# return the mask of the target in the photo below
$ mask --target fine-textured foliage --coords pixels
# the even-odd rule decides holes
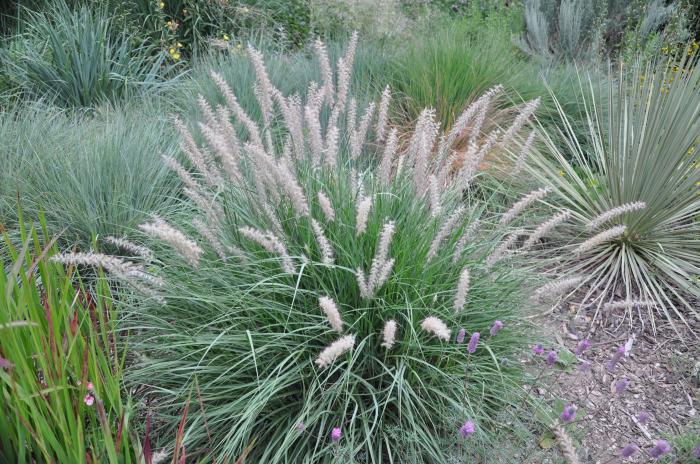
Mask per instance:
[[[0,462],[70,463],[95,462],[115,464],[140,462],[140,445],[131,428],[132,407],[122,388],[123,358],[119,354],[114,333],[115,309],[107,284],[101,280],[91,292],[77,284],[74,272],[64,272],[62,266],[48,260],[54,251],[45,234],[40,238],[34,230],[22,228],[21,243],[16,249],[5,235],[0,248],[11,261],[8,267],[0,272],[0,414]]]
[[[625,307],[630,313],[646,309],[651,317],[655,310],[669,316],[675,313],[678,318],[699,317],[689,297],[700,295],[697,280],[700,273],[700,227],[697,222],[700,211],[700,162],[698,144],[700,140],[700,69],[692,58],[678,62],[663,62],[655,66],[634,68],[609,75],[611,82],[606,105],[583,91],[587,106],[590,152],[583,151],[564,115],[561,134],[569,142],[561,151],[549,137],[545,137],[546,151],[531,157],[527,170],[537,182],[554,190],[554,202],[572,211],[572,226],[565,235],[564,248],[557,251],[557,263],[566,274],[583,277],[575,288],[585,285],[589,289],[582,301],[597,308],[614,301],[616,292],[622,291],[624,304],[615,301],[614,307]],[[640,305],[636,301],[652,301],[656,303]]]
[[[6,228],[13,228],[17,220],[18,197],[28,216],[36,217],[39,212],[45,212],[48,229],[53,235],[62,232],[59,243],[87,247],[95,234],[126,234],[143,221],[147,212],[169,210],[178,191],[177,179],[162,163],[160,156],[164,154],[174,155],[177,139],[169,121],[160,114],[161,108],[151,108],[147,105],[128,105],[122,108],[102,108],[89,115],[70,114],[44,105],[33,105],[0,115],[0,143],[3,148],[2,161],[3,167],[0,171],[0,223]]]
[[[483,208],[476,200],[463,205],[463,193],[478,172],[478,163],[460,170],[449,147],[456,133],[440,134],[434,111],[423,111],[408,142],[399,148],[395,129],[381,142],[372,104],[358,107],[349,90],[356,36],[332,73],[309,85],[305,98],[283,96],[270,80],[259,52],[250,48],[261,117],[250,119],[223,78],[213,74],[227,105],[212,108],[200,99],[203,118],[198,126],[207,146],[197,146],[187,128],[180,126],[191,174],[174,164],[198,213],[194,227],[181,219],[171,225],[184,235],[178,245],[174,231],[161,252],[164,306],[152,298],[135,307],[127,322],[134,328],[133,348],[143,355],[130,373],[131,381],[150,386],[165,424],[163,431],[173,433],[188,397],[200,404],[190,408],[183,447],[196,455],[206,454],[218,462],[241,454],[250,445],[250,462],[334,462],[340,459],[363,459],[369,462],[444,462],[450,454],[475,459],[475,447],[453,447],[466,420],[476,422],[475,441],[488,437],[496,412],[520,379],[517,363],[508,362],[523,346],[519,290],[523,277],[503,252],[488,268],[485,263],[503,232],[485,216],[481,228],[472,227]],[[508,130],[487,134],[485,142],[475,141],[471,155],[476,159],[510,140],[526,121],[526,113]],[[462,326],[472,334],[469,349],[450,338]],[[477,106],[466,110],[462,129],[480,114]],[[496,335],[487,335],[497,319],[505,326]],[[201,252],[183,254],[195,239]],[[322,69],[326,58],[317,46]]]
[[[162,77],[168,70],[163,61],[163,54],[152,46],[142,45],[134,46],[135,38],[112,28],[110,16],[102,8],[92,9],[84,6],[71,10],[63,0],[56,0],[45,12],[29,13],[23,34],[13,39],[17,42],[11,50],[0,54],[5,70],[16,84],[29,96],[36,98],[46,98],[63,107],[90,107],[104,101],[116,101],[128,96],[138,96],[163,89],[166,83]]]

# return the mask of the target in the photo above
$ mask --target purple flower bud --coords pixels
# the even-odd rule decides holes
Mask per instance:
[[[668,453],[672,450],[671,445],[667,441],[663,440],[656,440],[653,448],[649,451],[649,455],[654,459],[658,459],[662,456]]]
[[[582,362],[579,367],[579,371],[584,373],[589,371],[591,367],[591,361],[586,360]]]
[[[610,372],[614,371],[615,368],[619,361],[621,360],[625,353],[625,346],[623,345],[618,348],[616,352],[606,365],[606,369]]]
[[[557,362],[558,358],[558,356],[556,351],[550,351],[546,357],[546,361],[547,365],[552,366]]]
[[[692,457],[696,459],[700,460],[700,443],[698,443],[692,451],[691,454]]]
[[[475,352],[480,338],[480,333],[478,332],[474,332],[471,336],[468,346],[467,351],[471,354]]]
[[[458,333],[456,339],[456,343],[461,344],[463,343],[466,335],[466,330],[463,328],[461,328]]]
[[[502,329],[504,325],[501,320],[496,320],[490,330],[490,334],[492,337],[496,335],[498,331]]]
[[[619,395],[623,393],[627,388],[630,382],[628,379],[624,378],[619,380],[615,383],[615,393]]]
[[[570,405],[565,406],[563,411],[560,417],[561,417],[562,421],[566,423],[573,421],[575,419],[577,410],[575,406],[570,404]]]
[[[303,422],[299,422],[296,426],[296,429],[301,432],[305,432],[306,431],[306,427],[304,423]]]
[[[341,428],[339,427],[334,427],[332,430],[331,434],[331,438],[334,443],[336,443],[340,441],[341,437]]]
[[[540,355],[544,353],[544,349],[542,345],[541,344],[537,344],[532,347],[532,350],[533,354],[538,355]]]
[[[651,418],[650,414],[648,412],[644,411],[640,411],[637,416],[639,423],[643,425],[647,425],[647,424]]]
[[[623,447],[620,452],[620,456],[623,458],[628,458],[633,456],[638,451],[638,447],[635,444],[631,443]]]
[[[590,341],[587,339],[583,339],[578,345],[575,352],[576,356],[581,356],[585,350],[586,351],[590,346]]]
[[[472,421],[468,420],[460,427],[459,431],[462,437],[466,438],[472,435],[475,431],[475,425]]]

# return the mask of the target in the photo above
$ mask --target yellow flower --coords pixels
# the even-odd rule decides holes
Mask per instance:
[[[559,170],[558,172],[559,176],[564,177],[566,175],[564,171],[563,170]]]
[[[242,44],[240,43],[239,42],[236,46],[237,49],[241,49],[242,48]]]
[[[223,39],[224,41],[228,41],[230,40],[230,36],[228,34],[224,33],[223,35]]]
[[[162,1],[159,4],[159,6],[162,10],[165,6],[165,2]]]
[[[694,145],[690,147],[687,152],[688,155],[692,155],[695,151],[696,147]]]
[[[179,52],[175,52],[177,53],[172,54],[173,59],[177,61],[178,60],[179,60],[181,56]]]
[[[698,181],[694,184],[699,187],[700,187],[700,181]]]
[[[669,47],[667,46],[661,48],[662,53],[667,54],[669,53]]]
[[[172,47],[169,49],[169,53],[172,55],[175,55],[176,51],[176,49]]]
[[[182,48],[184,46],[179,42],[177,42],[177,46],[178,48]]]

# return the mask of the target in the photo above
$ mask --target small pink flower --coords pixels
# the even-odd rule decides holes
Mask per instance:
[[[532,347],[532,350],[533,354],[538,355],[540,355],[544,353],[544,349],[542,345],[541,344],[537,344]]]
[[[475,424],[471,421],[467,421],[460,427],[459,431],[462,437],[466,438],[472,435],[475,431]]]
[[[94,390],[94,386],[92,382],[88,382],[86,386],[88,390],[92,391]]]
[[[76,382],[78,386],[81,386],[82,382],[81,380],[77,380],[77,382]]]
[[[306,431],[306,427],[304,423],[303,422],[299,422],[296,426],[297,430],[301,432],[305,432]]]
[[[88,406],[92,406],[94,403],[95,399],[93,395],[89,394],[86,394],[84,398],[84,403]]]
[[[341,438],[341,428],[339,427],[335,427],[332,429],[331,438],[334,443],[335,443],[339,442]]]

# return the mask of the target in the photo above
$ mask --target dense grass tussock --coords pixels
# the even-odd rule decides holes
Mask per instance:
[[[88,247],[94,235],[114,233],[127,234],[143,220],[147,213],[155,210],[166,211],[173,206],[180,188],[176,177],[160,161],[160,154],[174,154],[177,147],[176,133],[167,119],[162,116],[162,108],[145,105],[126,105],[116,108],[103,107],[90,114],[73,114],[50,106],[38,104],[19,108],[0,116],[0,143],[3,147],[3,169],[0,173],[0,224],[9,229],[17,228],[18,199],[28,216],[36,217],[40,212],[45,212],[48,230],[53,234],[62,233],[58,239],[60,244]]]
[[[122,389],[124,358],[120,356],[115,335],[117,309],[106,281],[101,280],[90,291],[80,285],[73,269],[66,273],[61,265],[50,261],[55,250],[45,228],[40,233],[23,225],[19,246],[14,246],[6,235],[0,236],[0,255],[8,255],[12,264],[0,270],[0,439],[0,462],[97,462],[113,464],[142,462],[140,441],[131,428],[132,404]]]
[[[680,60],[621,70],[619,74],[611,72],[608,96],[604,103],[583,89],[582,99],[586,101],[589,129],[588,144],[593,150],[583,151],[564,114],[560,135],[568,144],[560,150],[550,136],[545,138],[545,153],[535,151],[526,169],[535,181],[550,188],[554,193],[553,202],[572,214],[561,243],[564,248],[556,251],[556,269],[567,277],[569,285],[560,288],[567,291],[585,287],[584,303],[598,310],[624,310],[631,315],[648,315],[653,325],[655,312],[682,320],[699,317],[692,299],[699,296],[700,248],[698,215],[700,211],[698,144],[700,140],[700,69],[694,56],[697,45],[691,45]],[[544,252],[550,259],[552,250]]]
[[[179,173],[196,214],[190,221],[155,217],[140,228],[161,241],[152,243],[160,265],[144,269],[106,256],[64,255],[63,262],[100,264],[150,294],[126,319],[133,332],[130,342],[138,361],[129,372],[132,382],[148,385],[166,432],[173,433],[188,403],[184,440],[175,451],[220,460],[239,456],[248,448],[252,462],[331,462],[342,456],[372,462],[443,462],[451,455],[474,456],[478,444],[489,437],[496,411],[510,399],[521,378],[514,358],[524,345],[520,288],[525,276],[509,258],[510,240],[498,243],[507,229],[496,226],[477,200],[463,201],[479,172],[479,160],[512,141],[534,111],[535,101],[525,106],[508,128],[477,138],[490,101],[500,89],[493,89],[466,110],[453,130],[441,136],[433,110],[423,111],[408,142],[399,144],[396,131],[386,124],[391,92],[387,89],[380,103],[358,109],[348,89],[356,42],[355,37],[333,72],[323,43],[316,43],[323,80],[309,85],[304,103],[297,95],[285,97],[272,85],[258,51],[248,49],[257,72],[256,91],[262,114],[259,123],[252,121],[222,78],[213,74],[228,104],[213,108],[203,99],[200,132],[209,143],[197,147],[188,129],[178,122],[192,173],[171,157],[165,162]],[[459,168],[449,147],[468,125],[473,134],[469,160]],[[173,451],[172,440],[160,444]],[[471,438],[470,446],[456,445]]]

